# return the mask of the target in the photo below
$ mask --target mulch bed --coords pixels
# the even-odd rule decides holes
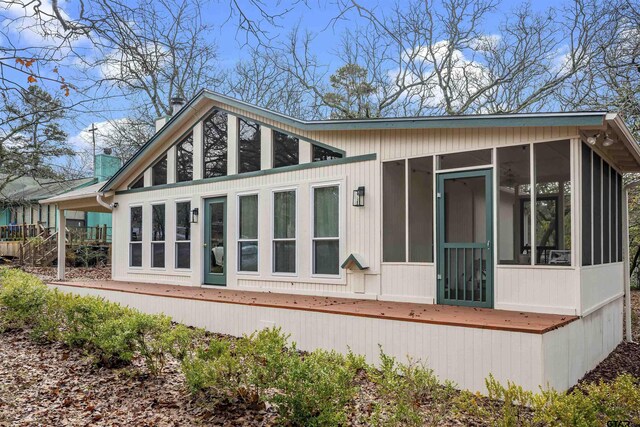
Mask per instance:
[[[179,365],[172,359],[161,374],[155,378],[140,373],[145,369],[135,362],[133,367],[118,369],[98,368],[78,350],[71,350],[60,344],[41,345],[33,342],[25,332],[5,332],[0,335],[0,426],[176,426],[213,425],[236,426],[269,426],[274,424],[275,414],[273,410],[248,408],[240,404],[236,404],[214,410],[196,402],[187,393]]]
[[[88,281],[93,280],[97,280],[99,281],[111,279],[111,267],[91,267],[87,268],[77,267],[67,267],[65,270],[65,276],[66,280],[78,280],[83,279]],[[44,281],[52,281],[57,279],[57,271],[56,267],[21,267],[22,270],[28,273],[36,275]]]

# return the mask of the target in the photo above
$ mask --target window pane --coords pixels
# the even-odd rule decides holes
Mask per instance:
[[[240,219],[239,224],[239,233],[240,239],[257,239],[258,229],[258,195],[249,195],[239,197],[239,215]]]
[[[260,170],[261,166],[260,160],[261,158],[260,124],[253,122],[249,122],[239,118],[239,148],[238,173],[245,173]]]
[[[167,183],[167,159],[166,155],[152,167],[152,184],[153,186],[165,184]]]
[[[130,243],[130,266],[137,267],[141,267],[142,265],[142,243]]]
[[[193,135],[192,133],[176,146],[176,182],[189,181],[193,180]]]
[[[251,271],[253,272],[258,271],[258,248],[257,241],[250,242],[239,242],[239,271]]]
[[[295,273],[296,269],[295,270],[296,245],[295,241],[274,241],[274,272],[285,273]]]
[[[570,146],[569,141],[559,141],[537,144],[535,146],[535,162],[536,206],[535,216],[536,226],[535,233],[536,243],[536,264],[567,265],[571,264],[571,215]]]
[[[409,259],[412,262],[433,262],[433,157],[424,157],[409,160],[409,169],[410,173],[409,182]]]
[[[344,156],[340,153],[317,145],[312,145],[312,161],[314,162],[341,158]]]
[[[144,176],[141,176],[129,186],[130,189],[139,188],[143,188],[144,186]]]
[[[314,237],[339,237],[339,190],[338,186],[332,186],[330,187],[322,187],[314,189]]]
[[[176,268],[182,269],[186,269],[190,268],[190,248],[191,242],[176,242]]]
[[[603,263],[610,263],[610,225],[611,219],[610,210],[611,206],[610,199],[610,169],[608,163],[603,162],[603,178],[602,182],[603,212]]]
[[[388,262],[406,262],[406,215],[405,176],[405,161],[392,161],[383,164],[383,261]]]
[[[592,149],[585,144],[582,144],[582,151],[581,155],[582,167],[582,264],[585,266],[592,264],[592,177]]]
[[[165,205],[152,205],[152,241],[165,241]]]
[[[318,274],[339,275],[339,240],[322,240],[320,241],[314,241],[314,274]]]
[[[131,216],[130,222],[131,220],[130,241],[142,241],[142,206],[136,206],[131,208],[130,212]]]
[[[491,149],[487,150],[481,150],[450,154],[438,156],[439,169],[449,169],[487,165],[492,164],[491,153]]]
[[[165,268],[165,243],[152,243],[152,267],[157,268]]]
[[[176,240],[190,240],[191,223],[190,222],[191,207],[191,202],[180,202],[176,204]]]
[[[298,138],[277,131],[273,131],[273,167],[275,168],[284,166],[297,165],[299,162],[299,142]]]
[[[203,137],[204,145],[203,149],[204,167],[204,178],[208,178],[220,176],[225,176],[227,173],[227,156],[228,138],[227,134],[228,118],[226,113],[215,110],[203,123]]]
[[[278,192],[274,193],[274,238],[278,239],[283,238],[295,238],[296,195],[295,191],[287,191],[285,192]]]
[[[531,227],[530,206],[523,203],[524,199],[529,199],[530,185],[530,145],[510,147],[497,149],[498,171],[499,175],[498,190],[498,258],[500,264],[530,264],[531,240],[530,231]]]
[[[593,153],[593,172],[592,176],[593,182],[593,241],[593,264],[598,265],[602,263],[602,180],[602,159],[595,153]]]

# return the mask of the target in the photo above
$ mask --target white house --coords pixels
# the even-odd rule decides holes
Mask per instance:
[[[463,387],[481,390],[488,371],[533,389],[542,384],[566,389],[611,352],[622,339],[626,243],[624,173],[640,171],[640,150],[619,115],[605,112],[578,112],[348,120],[303,121],[204,90],[168,119],[159,120],[156,134],[108,182],[47,200],[60,206],[62,226],[65,210],[113,211],[112,280],[194,287],[222,287],[236,291],[253,291],[490,309],[484,313],[538,314],[566,320],[538,334],[502,328],[456,327],[444,322],[387,325],[344,315],[329,331],[314,323],[333,320],[272,315],[304,347],[324,346],[345,350],[344,345],[314,335],[339,334],[341,328],[353,328],[348,345],[375,360],[378,342],[394,354],[424,357],[439,375],[456,380]],[[257,328],[271,313],[256,307],[238,307],[215,319],[221,332],[242,332]],[[199,310],[219,310],[194,305],[169,314],[187,318]],[[235,329],[223,325],[260,312],[259,319]],[[120,300],[135,305],[138,297],[119,295]],[[179,310],[177,301],[162,306],[165,311]],[[59,264],[59,279],[64,280],[64,264]]]

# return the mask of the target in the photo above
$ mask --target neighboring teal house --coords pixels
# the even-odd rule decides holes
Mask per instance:
[[[110,150],[104,150],[107,152],[96,155],[95,159],[94,176],[95,182],[101,182],[106,181],[114,175],[118,171],[121,166],[121,161],[119,158],[112,155]],[[86,227],[93,227],[105,224],[110,228],[111,226],[111,213],[90,212],[86,212]]]
[[[9,184],[0,195],[0,227],[18,224],[40,224],[44,227],[55,230],[57,226],[57,205],[52,205],[41,206],[38,201],[51,197],[59,195],[107,180],[120,168],[121,160],[111,154],[110,150],[106,149],[104,153],[96,154],[95,159],[94,177],[90,178],[83,178],[63,181],[55,180],[43,180],[30,177],[22,177]],[[111,224],[111,214],[94,212],[67,212],[67,226],[77,228],[83,227],[87,228],[106,225],[110,231]]]

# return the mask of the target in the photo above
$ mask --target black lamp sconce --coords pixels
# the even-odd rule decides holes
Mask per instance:
[[[352,203],[354,207],[363,207],[364,205],[365,189],[364,185],[359,187],[353,191],[353,199]]]
[[[199,210],[198,208],[195,208],[191,210],[191,223],[196,223],[198,222],[198,218]]]

